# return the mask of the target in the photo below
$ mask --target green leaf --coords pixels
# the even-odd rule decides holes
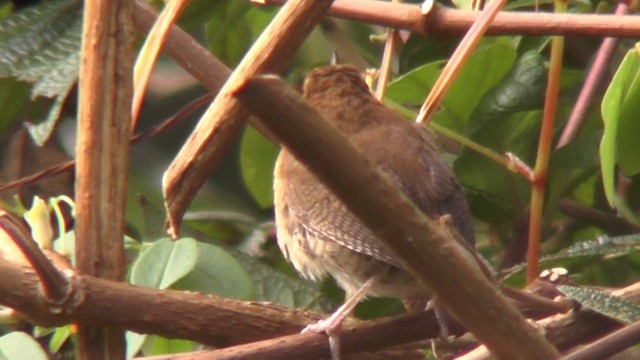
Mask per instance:
[[[196,344],[191,341],[179,339],[168,339],[154,335],[148,335],[146,338],[142,347],[142,351],[145,356],[149,356],[187,352],[196,350]]]
[[[60,117],[68,92],[63,95],[57,97],[49,110],[49,112],[45,120],[37,124],[34,124],[29,122],[25,123],[28,131],[37,146],[43,146],[47,140],[48,140],[56,126]],[[69,86],[69,91],[72,89]]]
[[[593,310],[599,313],[627,324],[640,320],[640,306],[634,302],[621,297],[611,295],[594,289],[588,288],[564,285],[556,287],[567,296],[577,301],[583,306]]]
[[[601,137],[601,131],[593,131],[589,133],[585,128],[575,140],[563,147],[554,151],[550,159],[547,183],[548,188],[546,197],[545,212],[549,217],[556,212],[548,210],[554,209],[561,200],[566,196],[571,193],[587,179],[598,174],[599,168],[599,160],[597,154],[599,144]]]
[[[546,81],[546,70],[542,56],[534,51],[529,51],[521,56],[507,75],[501,82],[487,92],[482,98],[474,111],[469,124],[468,132],[472,133],[482,127],[489,127],[500,126],[494,122],[505,116],[518,112],[542,108]]]
[[[216,8],[215,14],[209,21],[206,26],[206,37],[207,43],[211,51],[221,60],[231,67],[235,67],[257,37],[270,21],[273,16],[273,11],[267,11],[242,1],[233,1],[231,2],[221,2],[208,6]]]
[[[153,335],[142,334],[136,333],[132,331],[128,331],[125,333],[126,345],[126,359],[132,359],[136,356],[143,346],[148,336],[152,336]]]
[[[287,275],[268,266],[257,259],[241,253],[240,252],[236,258],[248,271],[252,279],[255,291],[255,299],[258,301],[266,301],[278,304],[292,308],[307,308],[322,311],[329,311],[335,304],[331,301],[322,293],[318,284],[300,278]]]
[[[469,59],[456,78],[443,101],[441,110],[437,121],[443,125],[455,131],[462,132],[472,112],[484,94],[501,80],[511,68],[516,57],[516,51],[512,46],[503,42],[495,42],[476,51]],[[390,84],[387,91],[387,97],[393,101],[411,105],[420,106],[426,97],[427,93],[433,86],[441,71],[444,61],[435,61],[411,71]]]
[[[319,284],[293,276],[288,275],[261,260],[229,247],[223,247],[246,271],[253,285],[254,300],[270,302],[293,308],[308,308],[320,311],[329,311],[337,305],[322,293]],[[143,202],[145,222],[149,222],[144,226],[148,229],[161,229],[165,217],[158,208]],[[181,230],[183,235],[201,238],[202,234],[189,227],[185,227]],[[222,215],[220,221],[226,219],[230,222],[235,223],[240,219],[234,215],[230,216]],[[252,236],[252,232],[261,230],[254,228],[264,226],[257,222],[245,236]],[[153,234],[148,234],[145,238],[150,239],[154,238]]]
[[[554,254],[543,257],[543,260],[564,259],[568,259],[583,256],[625,255],[630,253],[632,251],[640,250],[640,234],[615,237],[601,236],[594,240],[586,241],[575,244]]]
[[[640,42],[633,49],[629,50],[613,78],[606,92],[602,102],[602,115],[604,122],[604,132],[600,146],[600,157],[603,182],[606,196],[610,206],[615,208],[615,173],[616,163],[628,175],[633,175],[640,172],[640,142],[636,139],[640,131],[640,124],[637,120],[637,105],[640,101]]]
[[[205,243],[198,242],[198,255],[196,267],[186,276],[182,278],[173,285],[172,288],[185,290],[198,291],[216,294],[227,298],[231,298],[249,300],[254,298],[254,290],[251,279],[244,268],[226,251],[220,247]]]
[[[536,147],[536,136],[539,131],[540,112],[534,109],[540,109],[543,97],[546,72],[543,59],[535,52],[528,52],[518,59],[509,73],[480,99],[468,122],[467,133],[470,139],[500,154],[509,152],[517,156],[526,163],[533,160]],[[473,213],[482,220],[492,223],[508,220],[520,215],[529,196],[530,186],[519,174],[515,174],[502,166],[465,147],[454,163],[454,171],[462,185],[470,191],[470,203]]]
[[[34,360],[48,360],[49,358],[42,348],[40,346],[37,341],[27,334],[23,332],[15,331],[17,332],[12,332],[0,337],[0,359],[15,360],[21,360],[25,359]]]
[[[251,127],[247,127],[242,138],[240,154],[240,162],[243,179],[249,191],[259,205],[263,208],[267,208],[273,206],[273,174],[274,166],[278,153],[278,149]]]
[[[3,133],[7,129],[15,122],[27,103],[29,98],[29,85],[11,78],[6,79],[0,79],[0,114],[3,114],[0,118],[0,133]]]
[[[168,288],[194,270],[196,266],[198,257],[198,246],[195,240],[188,238],[172,241],[171,239],[165,238],[154,242],[150,247],[145,250],[132,266],[131,275],[131,283],[137,285],[162,289]]]
[[[0,21],[0,77],[12,77],[32,83],[31,96],[34,100],[38,96],[53,98],[58,97],[57,101],[50,110],[48,118],[41,124],[29,126],[29,130],[36,143],[41,145],[49,138],[58,120],[64,99],[77,79],[79,71],[82,21],[82,2],[77,0],[65,0],[61,1],[42,2],[8,16]]]
[[[222,248],[209,244],[198,242],[191,238],[183,238],[175,241],[165,238],[155,242],[146,249],[133,264],[130,276],[131,284],[162,289],[170,288],[216,294],[228,298],[249,299],[253,298],[253,286],[247,273],[237,261]]]
[[[463,186],[470,191],[469,201],[474,215],[487,222],[494,223],[511,219],[520,215],[529,197],[530,185],[521,175],[512,172],[491,160],[465,147],[454,163],[453,169],[458,179]],[[535,151],[536,136],[539,131],[540,111],[523,111],[502,117],[479,129],[470,135],[471,139],[501,154],[508,152],[513,153],[526,163],[531,160]]]
[[[56,328],[54,333],[49,342],[49,349],[53,354],[57,354],[62,348],[62,347],[72,334],[71,325],[66,325],[61,327]]]

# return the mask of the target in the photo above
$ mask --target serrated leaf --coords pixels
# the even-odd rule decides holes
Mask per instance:
[[[77,79],[79,70],[82,22],[82,0],[64,0],[62,1],[42,2],[8,16],[0,21],[0,77],[14,76],[18,79],[33,83],[30,96],[34,99],[39,96],[58,98],[45,121],[40,124],[30,126],[29,131],[36,143],[42,145],[50,136],[58,120],[64,99]]]
[[[637,155],[640,151],[640,143],[637,139],[637,135],[640,131],[640,124],[637,120],[637,105],[640,101],[640,42],[633,49],[629,50],[615,74],[604,96],[601,109],[604,122],[604,132],[600,146],[600,156],[602,176],[605,194],[610,206],[615,208],[615,175],[616,163],[628,175],[634,175],[640,171],[640,159]]]
[[[171,239],[165,238],[155,242],[141,254],[132,266],[131,275],[130,279],[132,284],[136,285],[161,289],[166,289],[195,269],[198,257],[198,246],[195,240],[188,238],[172,241]]]
[[[560,261],[567,261],[579,258],[598,256],[607,256],[609,257],[627,255],[631,252],[640,250],[640,234],[629,235],[616,237],[601,236],[594,240],[580,242],[554,253],[542,257],[539,262],[540,265],[547,265],[553,263],[557,263]],[[503,279],[507,279],[523,270],[527,265],[522,263],[507,270],[502,273]]]
[[[0,358],[11,360],[21,360],[25,359],[36,360],[48,360],[48,356],[40,346],[37,341],[27,334],[23,332],[15,331],[17,332],[12,332],[0,337]]]
[[[53,97],[66,93],[77,77],[79,65],[82,19],[82,2],[74,0],[43,2],[16,13],[0,21],[0,76],[14,76],[18,78],[35,84],[32,94],[33,97],[41,96]]]
[[[577,243],[554,254],[544,257],[543,260],[549,260],[567,258],[573,258],[583,256],[593,256],[616,255],[628,254],[630,252],[636,250],[640,250],[640,234],[634,234],[636,235],[631,235],[615,237],[601,236],[594,240]]]
[[[593,310],[599,313],[625,323],[632,323],[640,320],[640,305],[634,302],[621,297],[615,296],[590,288],[563,285],[556,287],[567,296],[577,301],[583,306]]]
[[[247,127],[242,138],[240,153],[240,162],[243,179],[246,186],[258,204],[263,208],[267,208],[273,206],[273,174],[274,166],[278,153],[278,149],[251,127]]]

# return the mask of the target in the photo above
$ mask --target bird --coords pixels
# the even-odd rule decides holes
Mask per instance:
[[[342,322],[352,312],[355,305],[368,296],[404,299],[429,296],[428,291],[404,268],[402,264],[364,224],[301,162],[283,146],[277,158],[274,173],[274,206],[277,241],[283,255],[303,277],[318,281],[330,274],[345,292],[345,303],[329,318],[310,325],[303,331],[326,332],[329,336],[332,358],[339,358],[339,333]],[[444,216],[450,217],[454,227],[470,248],[475,246],[473,222],[464,191],[450,168],[440,156],[435,135],[425,127],[405,119],[400,114],[378,101],[370,92],[359,71],[351,65],[330,65],[310,71],[303,84],[303,97],[311,105],[364,155],[399,187],[425,215],[435,221]]]

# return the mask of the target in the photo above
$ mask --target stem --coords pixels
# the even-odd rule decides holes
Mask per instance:
[[[389,28],[387,30],[387,37],[379,74],[375,95],[378,100],[382,101],[384,98],[388,82],[391,77],[393,59],[399,40],[397,29]],[[392,0],[393,3],[397,3],[401,0]]]
[[[542,215],[549,162],[557,104],[564,43],[564,38],[557,36],[552,39],[548,84],[545,96],[545,106],[543,112],[542,124],[535,166],[533,172],[528,246],[527,261],[527,282],[530,283],[536,279],[539,273],[538,261],[540,254],[540,236],[542,224]],[[566,0],[555,0],[555,12],[565,12],[567,5]]]
[[[586,117],[594,96],[596,92],[602,83],[612,57],[619,42],[619,38],[607,37],[602,41],[590,70],[567,123],[557,145],[557,149],[566,145],[576,137]],[[629,4],[624,0],[618,3],[615,13],[615,15],[626,15],[629,11]]]

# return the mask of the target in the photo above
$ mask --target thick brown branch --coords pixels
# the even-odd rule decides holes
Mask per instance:
[[[0,265],[0,304],[17,310],[37,324],[48,326],[57,326],[70,323],[87,323],[121,327],[141,333],[155,334],[171,338],[183,338],[218,347],[246,344],[239,348],[228,350],[230,354],[248,354],[248,349],[254,350],[254,359],[262,354],[283,354],[284,350],[295,349],[295,353],[327,353],[328,345],[325,336],[297,335],[289,339],[288,335],[296,334],[306,325],[318,319],[320,315],[286,309],[272,305],[224,299],[215,296],[187,292],[142,288],[128,284],[104,280],[84,275],[75,275],[73,279],[74,291],[81,296],[75,298],[77,302],[66,304],[62,307],[51,304],[41,293],[38,277],[33,270],[4,261]],[[343,336],[343,348],[350,352],[356,349],[374,349],[378,340],[389,346],[438,336],[438,329],[431,312],[410,314],[353,325],[346,324]],[[546,326],[548,338],[561,349],[568,349],[620,327],[613,321],[589,311],[579,311],[565,316]],[[616,294],[636,302],[639,296],[638,286],[632,286]],[[549,312],[542,313],[537,309],[531,309],[527,312],[537,318],[549,316]],[[456,334],[465,331],[457,327],[451,327],[452,333]],[[251,344],[246,343],[263,340],[268,341]],[[530,307],[523,303],[519,307]],[[227,352],[217,353],[226,356]],[[286,338],[273,339],[280,336]]]
[[[1,261],[0,266],[0,303],[19,311],[37,324],[48,326],[57,326],[74,322],[122,327],[142,333],[156,334],[172,338],[184,338],[215,346],[226,346],[269,338],[275,336],[299,332],[305,325],[319,317],[300,312],[292,313],[280,307],[225,299],[214,296],[180,291],[164,291],[139,287],[124,283],[109,281],[86,275],[75,274],[73,284],[86,295],[75,304],[60,311],[52,310],[48,301],[39,290],[39,279],[32,269]]]
[[[460,321],[498,356],[505,358],[538,359],[551,359],[559,357],[557,351],[498,293],[496,289],[484,276],[466,250],[458,243],[450,239],[444,231],[424,216],[402,192],[351,145],[292,89],[288,88],[279,78],[265,77],[250,80],[235,92],[244,106],[258,116],[280,139],[299,160],[304,162],[378,237],[427,289]]]
[[[97,0],[85,2],[79,87],[78,128],[76,170],[76,264],[79,272],[114,280],[123,280],[125,268],[123,237],[125,228],[124,212],[126,200],[131,120],[131,104],[133,89],[133,71],[134,43],[133,22],[134,6],[130,0]],[[98,327],[84,322],[78,329],[78,355],[80,359],[124,359],[126,346],[123,329]]]

